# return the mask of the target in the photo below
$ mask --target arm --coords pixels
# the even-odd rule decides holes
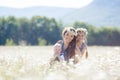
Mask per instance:
[[[82,57],[87,51],[87,45],[85,43],[83,48],[81,52],[78,46],[77,45],[75,51],[76,57],[82,58]]]
[[[87,60],[88,57],[88,53],[87,48],[87,44],[85,44],[83,50],[81,52],[83,57],[84,54]]]
[[[79,47],[76,46],[75,53],[74,63],[77,64],[85,53],[86,53],[87,49],[87,48],[86,44],[82,51],[80,51]],[[86,56],[86,58],[87,58],[87,57]]]
[[[81,52],[82,56],[86,53],[87,49],[87,45],[85,44],[84,43],[84,47],[82,51]]]
[[[75,52],[75,56],[78,55],[76,56],[82,57],[82,52],[80,50],[78,46],[76,46]]]
[[[81,52],[79,48],[79,47],[76,46],[74,59],[74,64],[77,64],[81,58],[82,57]]]

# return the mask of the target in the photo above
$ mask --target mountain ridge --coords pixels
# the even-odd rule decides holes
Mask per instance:
[[[54,7],[42,6],[38,6],[23,8],[17,9],[17,8],[1,7],[0,8],[0,17],[3,16],[7,17],[7,16],[24,17],[31,18],[33,16],[37,15],[41,16],[45,16],[49,18],[55,18],[56,20],[60,20],[65,24],[70,24],[76,21],[83,22],[97,26],[113,26],[120,27],[120,14],[119,16],[120,12],[120,4],[119,6],[120,0],[101,0],[103,1],[99,0],[94,0],[92,3],[87,6],[86,6],[82,8],[74,9],[76,8],[68,8]]]

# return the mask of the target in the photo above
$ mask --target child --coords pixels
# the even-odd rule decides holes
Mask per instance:
[[[59,62],[63,61],[61,62],[67,62],[68,64],[69,60],[70,59],[75,55],[76,41],[76,33],[74,28],[72,27],[65,27],[62,32],[62,37],[63,39],[62,40],[58,40],[56,43],[56,45],[55,44],[54,49],[55,51],[53,56],[55,57],[52,59],[52,62],[58,61]],[[57,45],[60,44],[61,46],[61,50],[59,54],[59,50],[55,49],[57,48],[55,46],[59,46]]]
[[[56,57],[61,58],[59,57],[61,52],[62,47],[61,44],[56,43],[54,46],[54,55],[55,59]]]
[[[54,54],[50,62],[50,64],[53,64],[56,60],[61,61],[62,61],[61,57],[60,57],[62,46],[61,44],[57,43],[56,43],[53,48],[54,52]]]
[[[87,46],[87,39],[86,38],[87,34],[87,30],[84,28],[79,28],[75,31],[77,32],[76,45],[76,52],[75,59],[75,63],[78,63],[80,59],[80,57],[81,59],[83,55],[86,54],[85,57],[86,55],[86,59],[88,57]]]

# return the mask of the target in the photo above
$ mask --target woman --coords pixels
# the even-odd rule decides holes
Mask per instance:
[[[87,30],[84,28],[79,28],[77,29],[76,30],[77,35],[76,40],[76,47],[75,54],[76,52],[75,57],[75,63],[78,63],[79,61],[86,52],[86,59],[88,57],[87,46],[87,39],[86,38],[87,34]]]
[[[72,27],[65,27],[63,31],[62,30],[62,34],[63,40],[56,41],[58,42],[54,45],[58,44],[61,45],[61,49],[60,53],[55,53],[56,51],[56,46],[54,46],[54,55],[56,55],[52,61],[51,59],[51,62],[56,61],[66,61],[68,64],[70,58],[71,59],[75,54],[76,40],[76,35],[75,37],[76,34],[75,29]]]

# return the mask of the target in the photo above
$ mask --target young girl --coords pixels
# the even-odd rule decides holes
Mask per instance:
[[[52,60],[52,62],[57,61],[66,61],[68,63],[70,58],[72,58],[75,54],[76,40],[76,36],[75,38],[76,33],[74,28],[72,27],[65,27],[63,31],[62,30],[62,34],[63,40],[62,40],[57,41],[56,45],[57,44],[61,45],[61,49],[60,53],[57,53],[58,55],[56,55],[56,53],[55,49],[56,50],[57,50],[55,46],[54,48],[54,51],[55,59]]]
[[[79,28],[77,29],[76,30],[77,35],[76,40],[76,44],[75,57],[75,63],[78,63],[79,61],[86,52],[86,59],[88,57],[87,46],[87,41],[86,37],[87,35],[87,30],[84,28]]]
[[[62,49],[62,45],[61,45],[57,43],[54,45],[54,59],[57,57],[59,61],[62,61],[63,60],[61,56],[60,58],[61,51]]]

